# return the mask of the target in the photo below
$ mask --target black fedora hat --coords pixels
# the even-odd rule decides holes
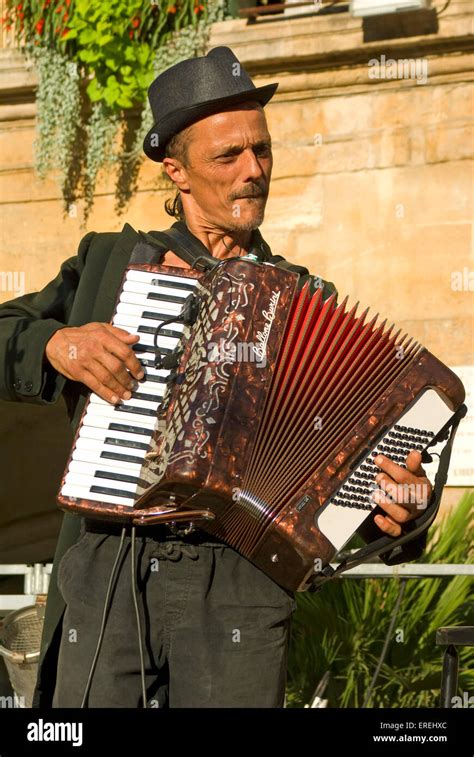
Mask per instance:
[[[258,101],[263,106],[270,100],[278,86],[278,82],[256,88],[242,65],[229,47],[220,46],[213,49],[205,56],[188,59],[174,65],[162,73],[153,81],[148,90],[148,95],[155,123],[144,139],[143,148],[146,155],[155,162],[161,162],[165,155],[166,144],[177,133],[197,120],[238,102],[249,100]]]

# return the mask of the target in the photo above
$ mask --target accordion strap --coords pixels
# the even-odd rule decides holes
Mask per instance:
[[[190,232],[184,221],[176,221],[167,231],[151,231],[147,233],[140,231],[139,233],[143,241],[162,251],[171,250],[192,267],[202,272],[212,269],[222,261],[213,257],[203,243]],[[337,293],[334,284],[326,281],[319,277],[311,276],[307,267],[291,263],[280,255],[273,255],[269,246],[264,240],[259,230],[255,229],[253,233],[253,244],[250,252],[254,253],[261,262],[268,262],[280,268],[294,272],[299,275],[298,290],[309,279],[312,285],[317,278],[321,283],[317,286],[323,288],[323,299],[327,299],[332,295]]]
[[[358,550],[353,554],[343,560],[335,570],[329,564],[319,573],[315,576],[308,591],[313,592],[318,591],[323,584],[362,563],[387,552],[401,547],[426,531],[435,519],[438,511],[443,490],[446,483],[454,438],[458,426],[462,418],[466,415],[467,409],[466,405],[462,404],[455,413],[447,425],[445,431],[451,430],[449,437],[441,453],[430,503],[425,513],[411,522],[412,527],[410,532],[395,538],[385,536]]]
[[[147,241],[155,244],[158,241],[163,250],[171,250],[192,267],[200,271],[206,271],[211,269],[218,265],[220,261],[213,257],[203,243],[189,232],[184,222],[177,221],[172,227],[165,231],[152,231],[147,234],[140,232],[141,235],[145,237]]]

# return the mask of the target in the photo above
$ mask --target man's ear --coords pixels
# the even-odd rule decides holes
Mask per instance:
[[[164,170],[170,179],[176,186],[179,190],[189,190],[189,184],[186,170],[182,164],[178,159],[165,157],[162,162]]]

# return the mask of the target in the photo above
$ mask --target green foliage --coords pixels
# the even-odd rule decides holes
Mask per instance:
[[[77,58],[89,70],[91,77],[87,87],[87,93],[92,103],[103,100],[111,109],[122,108],[130,108],[144,101],[144,93],[153,79],[153,50],[147,39],[157,38],[162,31],[161,43],[165,41],[166,34],[171,34],[167,19],[171,14],[157,12],[155,28],[150,29],[151,14],[156,5],[145,4],[140,0],[110,0],[106,3],[101,0],[76,0],[74,12],[68,24],[68,30],[60,41],[64,45],[73,38],[77,44]],[[143,8],[148,9],[147,14],[148,29],[141,29],[141,15]],[[188,16],[191,10],[191,18],[186,19],[187,23],[193,23],[192,3],[186,3],[185,10]]]
[[[297,594],[298,609],[294,615],[290,647],[287,703],[289,707],[300,707],[309,702],[318,682],[326,671],[330,670],[330,681],[324,695],[330,707],[361,707],[378,662],[400,587],[400,579],[359,579],[346,577],[325,585],[317,595]],[[468,575],[443,578],[407,579],[389,650],[368,707],[438,707],[443,650],[435,645],[436,630],[441,626],[474,624],[472,580]],[[466,494],[452,514],[430,530],[428,546],[419,563],[469,563],[473,540],[473,494]],[[473,693],[474,687],[474,648],[460,648],[459,690]]]
[[[175,32],[188,27],[196,28],[200,20],[206,20],[209,15],[208,3],[197,0],[158,0],[147,2],[140,0],[55,0],[27,0],[19,4],[11,0],[7,0],[5,23],[14,26],[19,42],[24,41],[28,55],[34,47],[55,51],[79,64],[82,76],[88,81],[86,92],[92,102],[102,101],[113,111],[135,107],[144,102],[147,89],[153,77],[153,63],[154,51],[165,43]]]
[[[39,82],[37,95],[38,115],[38,134],[35,146],[35,164],[39,176],[44,177],[49,170],[58,169],[66,214],[81,196],[85,199],[84,224],[93,205],[95,188],[100,169],[117,168],[115,212],[122,213],[136,188],[139,166],[143,158],[142,148],[143,138],[154,122],[147,98],[147,90],[151,82],[161,71],[182,59],[204,54],[211,24],[225,17],[225,0],[109,0],[42,0],[26,0],[22,3],[7,0],[4,24],[14,29],[18,44],[37,67]]]

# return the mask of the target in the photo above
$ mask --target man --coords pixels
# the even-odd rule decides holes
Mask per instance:
[[[151,707],[280,707],[284,705],[289,626],[296,604],[293,593],[282,588],[235,551],[199,529],[184,537],[163,526],[139,532],[136,562],[139,610],[144,628],[144,654],[147,704]],[[263,108],[277,89],[277,83],[257,88],[230,49],[221,46],[203,57],[181,62],[161,74],[150,87],[149,96],[156,122],[143,144],[147,156],[162,165],[179,193],[172,207],[189,239],[199,240],[214,257],[222,259],[254,252],[259,258],[294,268],[300,275],[300,283],[311,278],[306,270],[271,254],[258,229],[263,220],[272,171],[271,143]],[[0,344],[5,372],[0,383],[0,398],[51,405],[63,393],[75,429],[90,389],[112,404],[129,398],[144,374],[132,348],[139,337],[109,325],[121,278],[138,235],[127,224],[121,234],[91,232],[82,239],[77,256],[65,261],[57,278],[41,291],[0,306]],[[97,525],[66,513],[54,561],[42,646],[41,662],[35,701],[39,706],[143,707],[137,634],[130,577],[131,567],[130,531],[126,537],[126,547],[88,697],[83,697],[97,644],[108,581],[120,539],[120,530],[107,523]],[[366,538],[382,532],[397,537],[417,514],[416,503],[408,504],[403,486],[422,483],[431,492],[415,451],[407,458],[407,471],[387,460],[382,460],[377,500],[383,513],[363,532]],[[384,559],[389,563],[418,557],[425,544],[426,533],[399,552]],[[186,266],[185,261],[171,251],[164,251],[164,264]],[[324,296],[330,294],[332,286],[326,282]]]

